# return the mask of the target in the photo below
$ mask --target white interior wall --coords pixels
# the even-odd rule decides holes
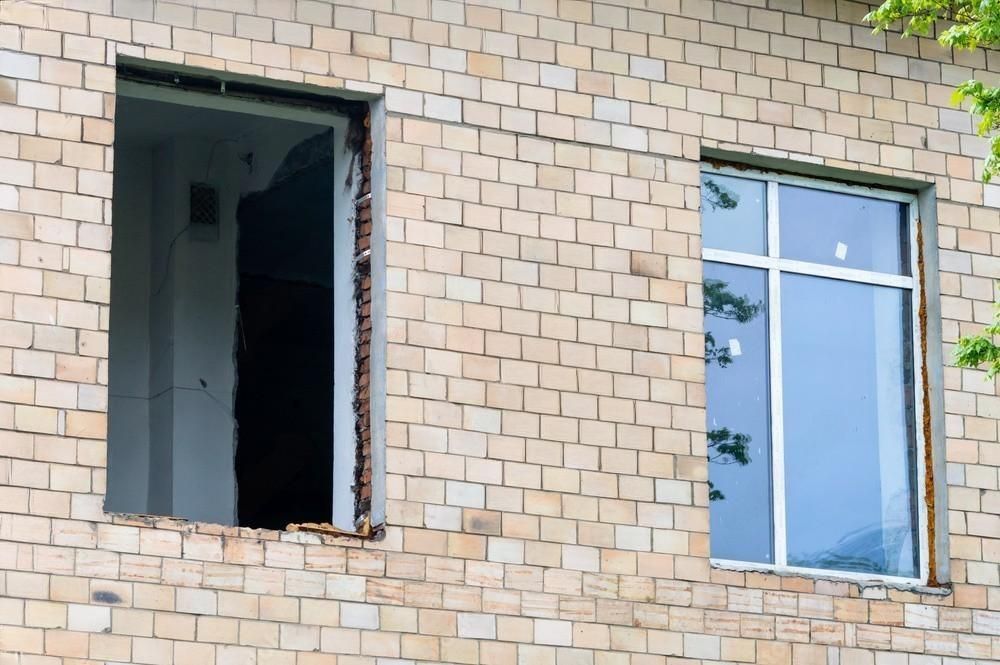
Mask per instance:
[[[140,132],[130,131],[130,142],[116,145],[120,178],[115,184],[115,263],[112,282],[111,371],[111,407],[108,510],[168,515],[221,524],[235,524],[236,494],[233,459],[235,448],[233,412],[235,373],[237,205],[242,194],[264,189],[290,148],[326,128],[302,123],[275,122],[256,132],[241,126],[239,115],[233,115],[224,134],[205,137],[198,122],[190,122],[191,132],[145,144]],[[217,239],[199,229],[187,228],[189,183],[208,182],[219,190],[220,220]],[[254,153],[253,170],[238,157],[249,152]],[[160,131],[153,120],[149,130]]]

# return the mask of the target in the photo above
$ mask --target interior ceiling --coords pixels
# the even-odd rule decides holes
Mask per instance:
[[[304,123],[251,114],[217,110],[120,96],[117,100],[116,111],[116,142],[125,143],[136,146],[151,146],[173,137],[205,138],[232,137],[247,134],[270,132],[283,125],[301,127]],[[325,128],[317,126],[317,132]]]

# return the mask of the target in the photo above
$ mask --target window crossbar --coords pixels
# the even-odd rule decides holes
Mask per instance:
[[[801,274],[882,286],[910,289],[914,288],[915,280],[909,276],[860,270],[768,256],[762,256],[719,249],[703,248],[703,259],[707,261]]]

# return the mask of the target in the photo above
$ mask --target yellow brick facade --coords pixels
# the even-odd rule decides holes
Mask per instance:
[[[1000,397],[979,372],[944,369],[948,489],[950,586],[942,593],[714,569],[710,566],[699,218],[699,168],[703,149],[721,148],[936,183],[945,357],[958,336],[989,320],[1000,263],[1000,195],[976,179],[986,144],[948,99],[956,82],[1000,71],[994,52],[946,53],[931,40],[875,36],[860,22],[867,5],[833,0],[607,0],[354,0],[59,0],[0,0],[0,664],[76,663],[351,665],[421,661],[494,665],[670,665],[708,663],[779,665],[942,665],[1000,661]],[[131,521],[104,513],[115,59],[119,55],[384,95],[387,113],[387,248],[387,533],[382,542],[161,521]]]

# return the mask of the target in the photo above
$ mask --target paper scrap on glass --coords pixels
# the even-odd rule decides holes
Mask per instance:
[[[737,338],[733,338],[729,340],[729,347],[731,355],[734,357],[742,355],[742,351],[740,342]]]
[[[836,246],[835,253],[836,258],[842,261],[846,260],[848,246],[842,242],[838,242]]]

